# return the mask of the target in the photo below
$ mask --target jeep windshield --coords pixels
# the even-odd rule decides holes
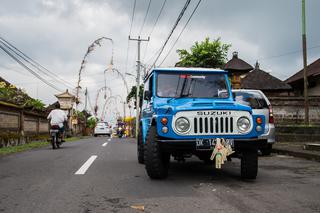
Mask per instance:
[[[202,73],[197,74],[197,73],[188,74],[182,73],[159,73],[157,77],[157,97],[176,98],[188,97],[191,98],[228,98],[229,94],[225,74],[215,73],[214,74]]]

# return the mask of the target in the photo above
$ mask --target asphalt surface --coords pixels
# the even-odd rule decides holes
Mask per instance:
[[[276,155],[259,159],[259,171],[258,178],[254,181],[244,181],[240,179],[239,160],[234,160],[223,165],[223,170],[214,170],[210,165],[206,165],[195,158],[187,159],[186,163],[178,163],[172,160],[168,179],[155,181],[148,178],[143,165],[137,164],[136,145],[132,139],[124,139],[112,138],[109,142],[107,137],[97,137],[74,142],[64,143],[60,150],[53,150],[48,147],[32,150],[3,157],[0,157],[0,212],[28,213],[26,212],[74,212],[78,213],[95,212],[140,212],[131,206],[144,206],[146,212],[239,212],[320,212],[320,163],[286,156]]]

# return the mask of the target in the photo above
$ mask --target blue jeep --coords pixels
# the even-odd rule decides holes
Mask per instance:
[[[250,107],[238,104],[234,101],[229,82],[227,72],[222,70],[199,68],[155,68],[146,76],[144,84],[144,91],[140,123],[140,127],[137,144],[138,156],[139,163],[144,163],[148,176],[153,179],[159,179],[166,178],[168,174],[168,166],[172,155],[175,160],[182,161],[187,157],[195,155],[200,159],[206,162],[210,162],[210,157],[217,138],[224,138],[231,146],[235,153],[229,157],[237,157],[241,159],[241,177],[251,179],[255,179],[257,175],[258,165],[258,161],[257,150],[260,142],[256,139],[264,132],[264,126],[265,119],[263,115],[252,115],[252,111]]]

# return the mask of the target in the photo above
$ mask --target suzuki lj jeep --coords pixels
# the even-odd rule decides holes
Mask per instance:
[[[250,107],[236,103],[233,99],[227,72],[222,70],[198,68],[155,68],[146,76],[144,84],[144,91],[139,132],[137,143],[138,159],[139,163],[144,163],[148,176],[153,179],[159,179],[166,178],[168,174],[168,168],[171,156],[176,160],[183,161],[188,157],[194,155],[208,164],[213,159],[211,156],[218,140],[224,140],[232,150],[232,154],[225,159],[231,160],[231,157],[237,157],[241,159],[241,178],[256,179],[258,168],[258,161],[257,150],[261,144],[257,137],[264,133],[264,127],[265,117],[262,115],[253,115]]]

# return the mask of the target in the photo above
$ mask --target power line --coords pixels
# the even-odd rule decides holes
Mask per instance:
[[[153,32],[155,28],[155,26],[156,26],[161,15],[167,0],[164,0],[161,7],[160,11],[156,19],[150,32],[148,36],[149,37],[151,37],[151,35]],[[147,53],[149,42],[147,42],[144,54],[143,61],[145,58]]]
[[[160,54],[161,49],[158,49],[154,54],[154,55],[149,58],[145,63],[145,64],[149,64],[149,61],[150,63],[153,59],[154,58],[156,57],[159,52]],[[154,65],[149,65],[152,66]]]
[[[2,65],[0,65],[0,66],[6,70],[14,71],[15,72],[19,74],[24,76],[28,76],[28,77],[30,76],[26,73],[20,71],[22,70],[17,70],[11,67],[6,66]]]
[[[132,14],[130,26],[129,35],[131,35],[132,28],[134,19],[136,4],[136,0],[134,0],[134,4]]]
[[[191,1],[192,0],[187,0],[178,17],[169,34],[167,38],[164,43],[160,49],[160,51],[157,57],[153,63],[152,66],[156,66],[155,65],[162,53],[169,40],[176,28],[184,14],[184,13],[188,7]]]
[[[270,56],[258,59],[247,60],[250,61],[254,61],[259,60],[257,61],[263,60],[267,60],[269,59],[282,57],[288,55],[299,53],[303,52],[301,51],[303,50],[297,50],[289,52],[288,52],[277,55]],[[316,48],[320,48],[320,45],[318,45],[311,47],[307,48],[307,50],[316,49]]]
[[[131,34],[134,18],[136,5],[136,0],[134,0],[134,3],[132,13],[130,27],[129,32],[129,36],[130,38]],[[126,60],[126,65],[125,69],[127,73],[128,63],[129,51],[130,47],[129,45],[130,41],[128,37],[127,47]]]
[[[151,31],[150,31],[149,35],[150,37],[153,32],[155,28],[155,26],[156,26],[161,15],[165,5],[167,1],[168,0],[164,0],[159,13],[156,19]]]
[[[13,53],[20,57],[21,59],[25,61],[29,64],[35,68],[40,72],[46,75],[51,76],[52,79],[58,82],[71,89],[75,87],[74,86],[68,82],[61,78],[60,78],[43,66],[37,62],[32,59],[16,47],[6,40],[4,38],[0,37],[0,43],[1,43]],[[45,70],[42,70],[43,69]]]
[[[152,0],[149,0],[149,1],[146,12],[143,22],[143,23],[140,29],[139,34],[140,36],[141,34],[146,21],[149,11]]]
[[[3,47],[4,46],[0,44],[0,48],[8,55],[23,67],[32,74],[43,82],[47,85],[51,87],[56,90],[61,92],[62,90],[58,88],[54,85],[49,82],[45,79],[43,78],[37,73],[26,65],[16,57]]]
[[[0,41],[2,43],[8,48],[22,59],[31,65],[44,74],[49,75],[55,80],[64,85],[70,88],[74,88],[74,85],[73,85],[61,78],[57,76],[46,68],[37,62],[32,59],[9,42],[4,39],[5,38],[0,37],[0,39],[3,41]],[[40,68],[44,69],[46,71],[41,70]],[[66,83],[63,83],[64,82]]]
[[[180,38],[186,28],[186,27],[190,21],[197,9],[201,2],[201,0],[199,0],[197,4],[191,14],[184,26],[177,38],[174,43],[171,47],[170,49],[164,58],[161,62],[159,66],[161,66],[166,59],[169,55],[172,50]]]
[[[12,58],[23,67],[32,74],[39,79],[49,86],[57,90],[58,91],[62,91],[62,90],[58,88],[54,85],[49,82],[45,79],[43,78],[37,73],[26,65],[12,54],[7,50],[0,44],[0,48],[8,55]]]

